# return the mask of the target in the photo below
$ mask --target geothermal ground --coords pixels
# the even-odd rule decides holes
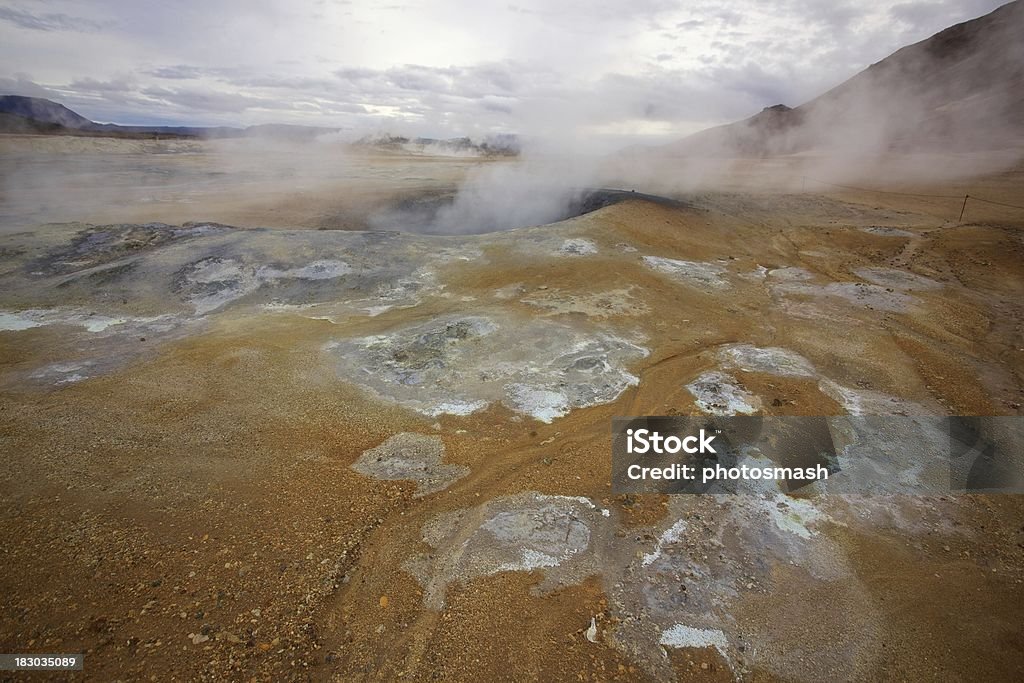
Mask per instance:
[[[625,415],[1020,415],[1024,392],[1024,211],[971,205],[961,225],[956,201],[851,192],[667,191],[674,201],[613,192],[603,208],[553,224],[475,235],[427,235],[365,228],[453,190],[468,170],[499,161],[356,156],[287,174],[252,163],[223,167],[199,144],[14,137],[3,142],[3,226],[0,238],[0,524],[2,532],[0,651],[83,652],[88,680],[652,680],[1021,679],[1024,675],[1024,503],[1010,495],[849,495],[619,496],[611,494],[610,418]],[[970,193],[1024,206],[1024,169],[913,189],[936,194]]]

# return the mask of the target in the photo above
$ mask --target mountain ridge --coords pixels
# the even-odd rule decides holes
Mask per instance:
[[[672,155],[691,156],[766,156],[798,153],[822,148],[851,147],[875,151],[908,150],[934,147],[993,148],[1005,145],[1005,134],[1024,137],[1024,60],[1024,0],[1016,0],[980,17],[951,26],[928,38],[903,47],[818,96],[798,106],[773,105],[744,120],[699,131],[687,137],[652,149]]]
[[[0,98],[0,133],[17,134],[129,137],[160,137],[198,139],[216,139],[246,137],[263,137],[296,141],[310,140],[322,135],[341,132],[340,128],[282,124],[259,124],[246,127],[130,126],[108,123],[96,123],[60,103],[43,98],[3,94]],[[366,135],[350,144],[354,147],[384,152],[392,151],[447,156],[516,156],[520,152],[518,136],[507,134],[489,136],[478,142],[466,137],[439,139],[421,137],[411,138],[386,134]]]

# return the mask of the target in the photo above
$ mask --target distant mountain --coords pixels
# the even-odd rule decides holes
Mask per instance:
[[[13,114],[5,113],[0,113],[0,132],[5,133],[30,134],[55,134],[70,133],[71,130],[58,124],[41,121]]]
[[[65,128],[85,130],[91,130],[96,124],[61,104],[41,98],[7,95],[0,97],[0,113],[9,114],[42,123],[55,124]]]
[[[63,105],[43,98],[7,95],[0,97],[0,132],[11,133],[82,135],[105,135],[139,137],[162,136],[192,138],[219,138],[253,136],[295,139],[309,139],[326,133],[337,132],[336,128],[275,124],[251,126],[247,128],[223,127],[151,126],[128,126],[96,123],[80,115]]]
[[[160,135],[183,137],[227,137],[245,134],[242,129],[226,127],[125,126],[114,124],[102,124],[91,121],[61,104],[47,99],[13,95],[0,96],[0,115],[5,115],[0,121],[0,132],[31,132],[47,134],[97,135],[108,134],[122,134],[135,136]]]
[[[95,123],[61,104],[42,98],[7,95],[0,97],[0,133],[130,137],[171,137],[212,139],[242,137],[257,137],[296,141],[308,141],[323,135],[341,131],[337,128],[282,124],[266,124],[250,126],[246,128],[219,127],[147,126],[129,126]],[[409,138],[387,135],[376,135],[363,138],[352,144],[358,147],[373,149],[377,151],[400,151],[406,154],[418,154],[440,156],[513,156],[519,153],[519,138],[513,135],[495,135],[478,142],[465,137],[442,140],[426,138]]]
[[[743,121],[705,130],[659,149],[669,155],[745,157],[795,153],[814,149],[845,148],[860,151],[874,151],[940,148],[981,149],[1004,147],[1009,139],[1024,138],[1024,0],[1014,1],[985,16],[950,27],[923,41],[901,49],[824,94],[796,108],[774,105]]]

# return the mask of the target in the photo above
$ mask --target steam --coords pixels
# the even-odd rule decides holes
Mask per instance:
[[[710,129],[669,145],[622,154],[617,161],[618,173],[676,191],[736,184],[752,189],[792,191],[806,187],[806,180],[879,185],[948,182],[1003,170],[1019,163],[1024,154],[1024,119],[1019,115],[1024,102],[1024,2],[1005,6],[988,16],[950,28],[925,41],[907,47],[798,108],[769,107],[746,121]],[[645,168],[668,169],[675,165],[672,182],[644,177]]]
[[[578,162],[559,158],[529,157],[513,164],[493,164],[472,171],[461,186],[453,202],[439,210],[430,228],[431,232],[454,233],[491,232],[525,226],[542,225],[567,218],[588,190],[594,176]]]
[[[1024,104],[1024,3],[1014,3],[978,20],[955,26],[926,41],[907,47],[801,107],[770,107],[745,122],[710,129],[675,143],[647,148],[637,147],[598,157],[592,153],[597,145],[583,134],[592,122],[592,111],[571,104],[561,111],[545,106],[542,129],[546,137],[534,138],[527,154],[515,164],[487,166],[471,171],[450,203],[440,208],[425,229],[431,232],[482,232],[550,222],[570,216],[588,188],[609,186],[677,197],[698,191],[817,192],[829,190],[829,184],[844,183],[886,189],[957,184],[958,193],[973,178],[1018,166],[1024,158],[1024,121],[1019,114]]]
[[[389,150],[355,143],[375,131],[348,130],[298,140],[269,136],[210,141],[11,136],[0,141],[0,231],[20,230],[39,223],[80,221],[93,223],[214,221],[243,226],[349,229],[382,229],[451,234],[478,233],[549,223],[571,216],[588,191],[604,186],[675,197],[701,191],[803,192],[824,190],[826,182],[882,188],[958,183],[1020,164],[1024,151],[1024,3],[1018,2],[901,51],[821,96],[794,109],[771,107],[744,122],[706,130],[686,139],[650,147],[635,146],[608,154],[593,129],[605,104],[619,112],[640,108],[643,93],[603,91],[603,101],[555,97],[519,103],[515,122],[527,135],[518,159],[481,155],[482,147],[458,143],[436,146],[410,139]]]

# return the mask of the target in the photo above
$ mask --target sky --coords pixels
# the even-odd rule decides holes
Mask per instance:
[[[795,106],[827,90],[903,46],[924,39],[950,25],[988,13],[1004,2],[997,0],[925,0],[896,2],[864,0],[523,0],[441,0],[425,2],[342,0],[180,0],[176,2],[66,0],[0,0],[0,93],[50,97],[95,121],[145,125],[241,125],[287,123],[436,137],[514,133],[536,136],[585,136],[645,140],[679,137],[713,125],[744,118],[777,103]]]

